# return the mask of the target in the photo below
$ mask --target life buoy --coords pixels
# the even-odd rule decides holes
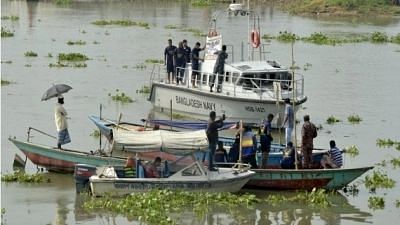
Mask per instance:
[[[252,47],[254,48],[258,48],[260,44],[260,35],[258,31],[254,29],[253,29],[251,33],[251,38],[250,36]]]

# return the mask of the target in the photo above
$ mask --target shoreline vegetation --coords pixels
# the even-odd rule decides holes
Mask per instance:
[[[315,15],[338,16],[354,16],[373,15],[385,17],[396,16],[400,16],[400,0],[282,0],[277,2],[280,7],[284,10],[292,14],[299,15]]]

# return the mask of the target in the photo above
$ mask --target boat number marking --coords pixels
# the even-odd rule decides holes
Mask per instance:
[[[254,106],[255,107],[251,106],[245,106],[245,110],[251,112],[266,112],[265,108],[264,107]]]

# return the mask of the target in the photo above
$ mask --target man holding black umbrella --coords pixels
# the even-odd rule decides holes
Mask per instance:
[[[64,107],[63,108],[64,100],[63,95],[59,95],[58,98],[58,103],[56,104],[55,111],[55,122],[58,134],[57,143],[57,148],[61,149],[61,145],[63,145],[71,142],[71,141],[68,130],[67,117],[67,113]]]

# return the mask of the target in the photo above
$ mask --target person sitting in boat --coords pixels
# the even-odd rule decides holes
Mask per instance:
[[[154,161],[146,164],[144,167],[146,176],[146,178],[160,178],[160,174],[159,173],[158,168],[161,164],[161,159],[160,157],[156,157]]]
[[[283,152],[283,158],[281,162],[281,168],[284,169],[294,169],[295,167],[295,149],[293,146],[293,141],[292,143],[291,141],[287,143],[287,146]]]
[[[228,156],[228,162],[234,163],[238,162],[239,158],[240,136],[238,135],[237,134],[234,142],[232,146],[229,151]]]
[[[128,178],[132,178],[136,177],[136,175],[134,167],[134,159],[132,157],[128,157],[126,163],[124,167],[124,177]]]
[[[323,156],[320,163],[321,163],[321,166],[326,169],[329,168],[339,168],[343,165],[342,152],[339,148],[336,147],[336,144],[334,140],[331,140],[330,143],[330,150],[325,154]]]
[[[218,141],[218,147],[215,152],[214,156],[215,162],[219,162],[224,163],[228,162],[227,157],[228,159],[227,152],[224,148],[223,143],[222,141]]]

